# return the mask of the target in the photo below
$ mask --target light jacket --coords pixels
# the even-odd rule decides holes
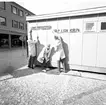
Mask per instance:
[[[36,49],[35,45],[37,42],[38,41],[28,40],[27,39],[28,44],[29,54],[29,56],[36,56]]]
[[[51,49],[50,47],[49,51],[47,51],[47,47],[44,47],[38,56],[37,60],[41,63],[43,63],[44,59],[47,61],[50,60]],[[48,54],[47,55],[47,53],[48,53]]]
[[[55,41],[55,46],[54,47],[56,52],[54,54],[54,58],[53,59],[57,60],[64,59],[65,58],[65,54],[62,43],[61,38],[62,37],[57,36],[60,37],[56,40]]]

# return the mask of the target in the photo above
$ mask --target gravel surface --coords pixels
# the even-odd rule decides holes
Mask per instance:
[[[11,78],[0,81],[0,105],[106,105],[106,81],[91,79],[74,76],[62,75],[57,75],[40,72],[35,73],[32,69],[32,73],[25,73],[28,75],[14,76]],[[13,75],[21,75],[19,74],[21,73],[17,72]],[[27,70],[26,72],[28,72]]]

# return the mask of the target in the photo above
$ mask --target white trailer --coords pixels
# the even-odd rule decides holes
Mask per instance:
[[[27,17],[28,31],[28,38],[30,37],[29,33],[32,28],[32,34],[33,38],[36,38],[36,36],[39,36],[39,39],[41,44],[38,48],[38,55],[42,48],[42,47],[49,43],[53,45],[54,43],[53,32],[51,31],[54,31],[62,37],[64,43],[63,44],[65,50],[66,58],[66,63],[68,68],[71,69],[75,69],[79,70],[95,72],[102,73],[106,73],[106,7],[99,7],[97,8],[92,8],[88,9],[65,12],[64,12],[49,14],[40,15],[32,16]],[[51,63],[52,66],[56,66],[55,55],[55,53],[53,53]]]

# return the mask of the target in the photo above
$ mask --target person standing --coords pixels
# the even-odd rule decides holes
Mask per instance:
[[[37,61],[37,49],[36,45],[39,39],[39,37],[37,37],[37,40],[33,40],[32,37],[32,29],[30,32],[30,38],[31,39],[27,40],[28,44],[29,54],[28,67],[34,69],[36,65]]]
[[[62,43],[61,37],[58,35],[54,35],[55,43],[55,44],[54,48],[56,52],[55,55],[56,53],[56,58],[58,66],[58,70],[61,72],[65,72],[65,56],[66,58],[65,54]],[[63,66],[63,70],[61,70],[60,64],[61,62]]]

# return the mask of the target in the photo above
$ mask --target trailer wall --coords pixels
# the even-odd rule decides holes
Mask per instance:
[[[63,42],[63,47],[65,51],[66,59],[67,69],[74,69],[91,71],[95,72],[106,73],[106,50],[106,16],[94,16],[89,15],[91,16],[70,17],[49,19],[49,18],[45,20],[33,20],[33,22],[28,22],[28,37],[29,39],[30,35],[29,33],[31,29],[33,29],[32,33],[33,39],[36,39],[36,36],[39,36],[40,43],[38,46],[38,50],[37,52],[39,56],[39,54],[43,47],[47,45],[49,43],[53,46],[55,42],[54,41],[54,35],[53,31],[57,32],[62,38]],[[52,57],[51,62],[52,66],[57,66],[57,64],[55,58],[55,53],[56,52],[52,51]]]

